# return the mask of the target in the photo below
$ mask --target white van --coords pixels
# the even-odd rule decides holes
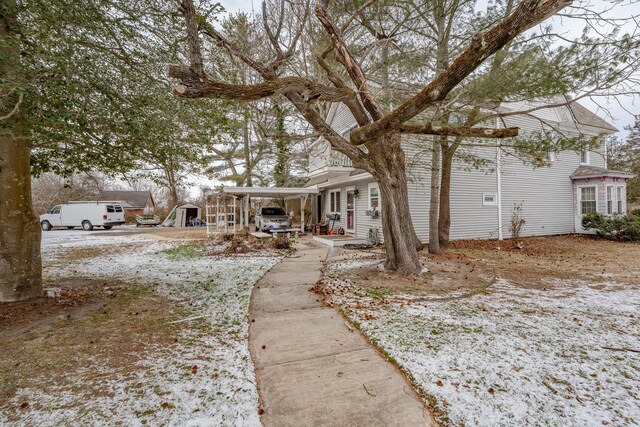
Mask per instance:
[[[122,206],[113,202],[99,202],[71,202],[56,206],[45,214],[40,216],[40,222],[43,230],[48,231],[55,227],[66,227],[69,229],[76,227],[81,227],[85,230],[90,231],[95,226],[100,226],[107,230],[112,228],[115,225],[125,224],[124,210]]]

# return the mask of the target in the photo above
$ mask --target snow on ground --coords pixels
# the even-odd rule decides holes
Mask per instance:
[[[258,400],[253,367],[247,346],[248,332],[247,312],[250,294],[254,283],[278,261],[278,257],[204,257],[192,248],[183,254],[179,246],[185,242],[160,241],[134,236],[126,237],[70,232],[43,240],[42,250],[46,277],[53,280],[57,277],[89,277],[107,280],[112,278],[135,284],[153,285],[156,291],[189,308],[193,316],[206,316],[193,321],[207,322],[206,333],[186,330],[177,349],[150,349],[149,356],[136,367],[120,372],[110,372],[97,360],[89,369],[100,373],[102,395],[81,397],[73,390],[61,388],[46,394],[38,390],[22,389],[14,399],[16,403],[25,400],[37,403],[21,416],[21,425],[55,426],[60,425],[125,425],[216,426],[225,425],[248,426],[259,425]],[[69,251],[110,247],[109,253],[72,262],[60,262]],[[170,410],[157,410],[167,401]],[[79,399],[85,401],[80,407],[71,404]],[[197,375],[192,374],[193,365],[197,366]]]
[[[335,291],[330,301],[344,309],[348,316],[410,375],[423,391],[437,400],[437,407],[443,411],[452,425],[483,426],[627,426],[640,425],[640,353],[611,350],[603,347],[640,349],[640,288],[614,283],[596,286],[581,282],[556,282],[549,285],[548,290],[522,289],[501,280],[486,293],[462,299],[416,302],[412,295],[389,295],[376,299],[344,280],[330,278],[327,285]]]

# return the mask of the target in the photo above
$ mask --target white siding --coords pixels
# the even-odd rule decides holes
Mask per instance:
[[[574,193],[570,175],[579,165],[579,154],[571,151],[557,152],[557,158],[550,167],[533,168],[512,155],[501,153],[502,225],[504,238],[510,237],[510,225],[514,204],[522,202],[525,221],[522,235],[543,235],[573,233],[575,228]],[[489,164],[478,171],[462,161],[455,161],[452,172],[451,193],[451,239],[487,239],[499,237],[498,205],[483,205],[483,194],[497,195],[496,147],[473,148],[473,155],[488,160]],[[403,143],[407,164],[408,193],[411,215],[417,235],[423,241],[428,241],[430,186],[430,138],[403,138]],[[377,227],[381,238],[382,223],[380,218],[372,218],[365,215],[368,205],[368,184],[373,180],[354,177],[352,182],[329,188],[324,193],[325,212],[329,212],[329,190],[341,188],[341,219],[336,222],[335,229],[342,227],[346,229],[346,188],[355,185],[360,194],[356,199],[356,236],[364,238],[372,227]],[[521,135],[539,130],[542,122],[534,117],[522,116],[505,117],[504,126],[519,126]],[[347,107],[339,106],[332,113],[331,126],[341,133],[355,122]],[[552,109],[535,112],[537,118],[556,124],[567,120],[563,111]],[[590,165],[605,167],[604,145],[590,153]],[[565,133],[576,136],[576,131],[566,128]],[[591,135],[597,135],[596,129]]]
[[[578,167],[579,159],[575,152],[560,152],[555,162],[549,167],[534,168],[524,165],[520,160],[510,156],[502,156],[502,193],[503,227],[504,237],[510,237],[510,227],[512,215],[515,204],[522,204],[524,218],[526,222],[523,228],[522,235],[543,235],[572,233],[574,229],[574,212],[573,185],[569,176]]]

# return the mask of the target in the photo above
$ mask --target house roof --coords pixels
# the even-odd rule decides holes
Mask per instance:
[[[569,176],[573,180],[579,179],[594,178],[604,177],[625,178],[632,178],[635,176],[628,172],[619,171],[593,166],[581,165]]]
[[[129,208],[142,208],[146,207],[148,198],[151,198],[152,205],[155,206],[153,199],[149,191],[101,191],[99,195],[99,200],[107,200],[124,202],[123,205]]]
[[[588,109],[577,102],[573,102],[568,105],[568,109],[577,123],[587,126],[595,127],[617,133],[618,129]]]

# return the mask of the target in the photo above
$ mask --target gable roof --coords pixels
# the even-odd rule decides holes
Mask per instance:
[[[147,206],[147,200],[151,199],[151,205],[155,206],[151,193],[148,191],[101,191],[99,195],[99,200],[122,201],[125,207],[134,208],[143,208]]]
[[[571,114],[577,123],[584,125],[602,129],[607,130],[611,132],[617,132],[618,129],[588,109],[577,102],[573,102],[567,106]]]
[[[607,177],[628,178],[632,178],[635,176],[628,172],[619,171],[593,166],[581,165],[570,175],[571,180],[581,179],[592,178]]]

